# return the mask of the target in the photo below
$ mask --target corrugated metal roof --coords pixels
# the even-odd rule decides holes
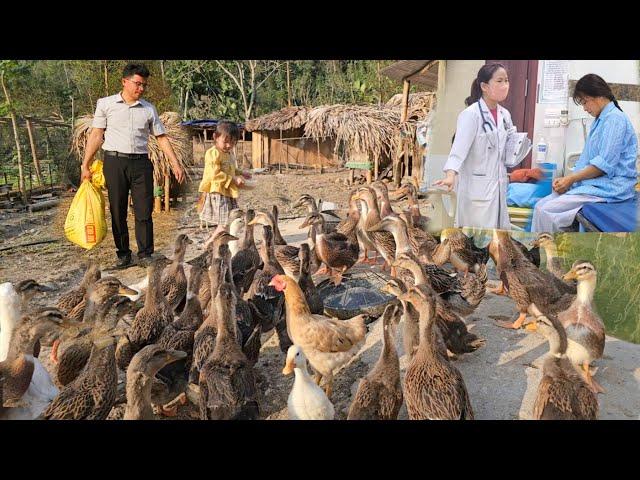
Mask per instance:
[[[395,63],[383,69],[382,73],[390,78],[401,82],[405,79],[409,79],[412,84],[420,85],[430,89],[436,89],[438,81],[438,60],[403,60]]]
[[[220,120],[216,119],[199,119],[195,120],[191,120],[180,123],[183,126],[194,128],[215,128]],[[243,129],[245,124],[237,123],[238,128]]]

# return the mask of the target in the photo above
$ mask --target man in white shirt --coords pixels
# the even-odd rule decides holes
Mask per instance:
[[[97,105],[81,169],[81,179],[91,179],[89,168],[98,149],[102,146],[104,153],[104,171],[112,220],[112,230],[118,258],[116,267],[123,268],[132,264],[127,221],[127,212],[129,191],[131,191],[135,218],[135,233],[138,250],[138,263],[146,266],[154,250],[152,213],[153,207],[153,166],[148,157],[147,143],[150,135],[155,136],[161,149],[170,161],[172,170],[179,183],[184,182],[184,171],[180,166],[154,106],[141,98],[148,84],[149,70],[142,64],[129,64],[123,69],[122,91],[117,94],[99,99]]]

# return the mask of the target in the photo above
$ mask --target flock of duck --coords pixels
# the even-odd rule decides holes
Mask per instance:
[[[389,193],[385,183],[375,182],[351,192],[348,215],[337,224],[335,212],[323,211],[313,198],[304,194],[294,206],[308,208],[302,228],[309,228],[307,240],[298,247],[286,243],[278,227],[278,211],[237,210],[207,238],[202,253],[186,263],[185,254],[191,240],[183,233],[176,238],[173,259],[157,258],[148,266],[145,280],[129,287],[113,276],[104,276],[96,263],[90,263],[79,285],[60,296],[55,307],[30,308],[31,297],[48,288],[33,280],[0,284],[0,419],[106,419],[115,405],[126,403],[123,419],[154,419],[157,415],[176,416],[179,406],[194,398],[201,419],[261,419],[261,390],[255,366],[260,354],[263,334],[275,329],[281,351],[287,355],[282,374],[296,374],[287,404],[289,419],[333,419],[336,411],[331,401],[334,376],[361,351],[371,319],[363,314],[345,321],[326,316],[312,275],[326,272],[337,285],[357,262],[376,264],[378,255],[384,260],[381,270],[391,270],[383,290],[396,297],[382,313],[382,347],[378,361],[359,384],[348,411],[348,419],[396,419],[404,401],[410,419],[474,419],[473,404],[455,360],[462,354],[471,355],[486,342],[469,331],[464,319],[478,308],[488,291],[511,296],[520,314],[515,322],[501,322],[504,328],[521,328],[530,314],[527,330],[537,330],[548,339],[549,348],[534,407],[535,419],[597,419],[598,411],[597,392],[603,391],[594,379],[590,364],[604,354],[605,329],[593,303],[597,272],[590,261],[578,261],[564,273],[552,235],[540,234],[530,249],[503,231],[495,231],[487,247],[480,248],[458,228],[443,231],[439,241],[426,231],[428,219],[421,214],[413,183]],[[494,290],[487,288],[487,261],[493,259],[502,284]],[[42,346],[52,347],[50,357],[55,370],[53,377],[38,358]],[[401,329],[403,353],[409,361],[401,380],[396,330]],[[401,212],[392,204],[406,198],[410,207]],[[127,375],[124,389],[118,387],[119,370]],[[540,269],[540,248],[546,252],[546,269]],[[254,228],[261,228],[262,243],[254,241]]]

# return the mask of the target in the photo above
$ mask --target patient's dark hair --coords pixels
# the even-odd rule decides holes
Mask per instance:
[[[574,88],[572,96],[573,99],[576,104],[580,105],[580,101],[585,97],[603,97],[612,101],[617,108],[622,111],[610,87],[603,78],[595,74],[587,74],[578,80]]]

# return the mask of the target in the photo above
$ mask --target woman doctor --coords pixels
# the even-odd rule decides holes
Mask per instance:
[[[508,178],[505,163],[505,145],[509,132],[514,132],[510,112],[498,104],[506,99],[509,92],[509,82],[506,69],[501,63],[485,64],[479,71],[471,87],[471,95],[465,101],[467,108],[458,116],[456,133],[450,154],[443,169],[447,176],[442,180],[436,181],[433,185],[446,187],[449,191],[456,186],[457,204],[455,225],[459,227],[471,227],[509,229],[510,223],[507,207],[507,192]]]

